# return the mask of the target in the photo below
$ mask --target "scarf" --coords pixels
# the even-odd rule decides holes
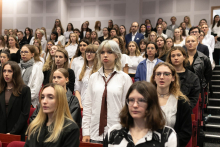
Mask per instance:
[[[24,63],[22,59],[20,63],[21,65],[21,69],[25,69],[24,74],[23,72],[22,78],[25,84],[27,85],[29,81],[30,76],[32,72],[34,62],[34,58],[30,59],[29,61],[25,62]]]

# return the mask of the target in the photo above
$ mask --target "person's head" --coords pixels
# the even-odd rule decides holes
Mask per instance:
[[[204,31],[205,35],[207,34],[209,30],[209,26],[207,24],[203,24],[205,25],[202,25],[202,31]]]
[[[184,22],[187,24],[191,23],[190,22],[190,18],[187,16],[184,17]]]
[[[110,32],[110,36],[113,37],[113,36],[117,36],[117,30],[114,28],[112,28]]]
[[[197,49],[198,41],[197,37],[195,36],[187,36],[185,41],[185,45],[187,49],[187,51],[195,51]]]
[[[58,46],[54,45],[52,46],[51,47],[51,48],[49,52],[50,52],[50,56],[53,57],[55,57],[55,54],[58,49]]]
[[[146,25],[145,24],[141,24],[139,29],[139,33],[145,33],[146,31]]]
[[[91,44],[87,46],[85,51],[85,55],[84,62],[86,62],[88,66],[88,62],[93,61],[97,58],[96,55],[97,57],[96,52],[98,50],[98,46]]]
[[[148,32],[151,31],[152,27],[152,25],[151,24],[147,24],[146,27]]]
[[[175,43],[178,38],[182,41],[182,37],[181,32],[179,28],[176,28],[174,31],[174,41]]]
[[[22,40],[23,38],[23,32],[22,31],[18,31],[17,34],[18,40]]]
[[[181,22],[180,25],[183,29],[184,31],[186,28],[186,23],[185,22]]]
[[[189,31],[189,35],[192,35],[197,37],[197,39],[199,39],[200,31],[199,27],[191,27]]]
[[[9,35],[14,35],[13,29],[9,29]]]
[[[90,43],[89,42],[87,39],[83,39],[79,41],[79,43],[78,47],[74,56],[75,57],[73,58],[78,57],[82,55],[84,55],[86,48]]]
[[[163,20],[162,18],[158,18],[156,26],[159,24],[162,24]]]
[[[131,25],[131,31],[132,33],[136,33],[139,28],[139,24],[137,22],[133,22]]]
[[[8,35],[8,29],[5,29],[4,31],[4,35]]]
[[[54,59],[55,63],[54,65],[58,68],[59,66],[59,68],[62,67],[66,69],[68,68],[68,52],[64,49],[58,49],[57,51],[56,49],[55,57],[55,61]]]
[[[218,23],[220,19],[219,15],[217,15],[219,14],[215,15],[213,21],[214,19],[214,23]]]
[[[84,22],[81,26],[81,30],[86,30],[88,27],[88,25]]]
[[[87,25],[88,27],[89,25],[89,21],[85,21],[85,22]]]
[[[147,41],[156,42],[157,34],[157,33],[153,31],[150,33],[149,40]]]
[[[67,69],[63,68],[59,68],[57,69],[53,72],[52,84],[53,83],[55,83],[61,85],[62,87],[66,87],[66,85],[69,81],[69,73]]]
[[[33,58],[35,56],[36,52],[35,46],[26,44],[27,45],[25,45],[22,47],[20,52],[21,58],[23,61],[24,62],[26,62]]]
[[[148,19],[145,20],[145,24],[147,27],[147,24],[151,24],[151,21]]]
[[[78,35],[75,33],[70,33],[69,38],[69,43],[77,43],[78,44],[79,43],[78,39]]]
[[[63,31],[61,27],[57,27],[56,30],[58,34],[59,35],[63,35],[64,32]]]
[[[109,20],[108,22],[108,26],[109,28],[113,28],[113,20]]]
[[[40,29],[37,31],[37,38],[41,40],[45,33],[44,30]]]
[[[10,35],[4,35],[5,44],[8,44],[9,36]]]
[[[121,53],[126,53],[124,42],[121,37],[117,36],[115,36],[111,38],[113,40],[118,44],[121,51]]]
[[[145,52],[147,44],[147,40],[146,39],[142,39],[139,43],[139,46],[140,52],[144,51]]]
[[[7,48],[7,50],[5,50],[0,53],[0,57],[1,65],[2,65],[8,61],[10,60],[10,52]]]
[[[56,19],[55,22],[55,26],[57,27],[61,25],[61,23],[59,19]]]
[[[187,67],[188,61],[188,57],[186,52],[184,48],[180,47],[173,47],[168,54],[166,60],[166,62],[171,64],[175,67],[178,67],[183,66],[185,68]]]
[[[76,28],[75,28],[73,32],[77,34],[79,37],[80,35],[80,30]]]
[[[150,43],[147,43],[145,53],[145,57],[147,58],[151,58],[152,59],[158,57],[157,52],[158,48],[156,44],[157,43],[152,42],[148,42]]]
[[[163,115],[163,113],[159,104],[158,97],[156,89],[154,85],[148,82],[144,81],[140,81],[133,83],[129,89],[126,95],[126,100],[125,105],[122,109],[119,115],[120,121],[120,123],[123,127],[128,128],[134,127],[134,121],[136,120],[140,120],[145,121],[145,127],[153,131],[164,128],[165,123],[165,119]]]
[[[6,62],[2,65],[2,67],[0,77],[0,93],[2,93],[6,88],[8,83],[12,84],[14,86],[13,89],[13,95],[15,96],[19,96],[19,94],[21,94],[22,89],[24,85],[23,79],[22,79],[21,75],[21,71],[19,66],[16,62],[12,61],[8,61]]]
[[[10,35],[8,39],[10,40],[8,40],[9,44],[9,47],[14,47],[19,48],[19,44],[17,39],[15,35]]]
[[[173,39],[170,37],[169,36],[166,40],[166,45],[168,49],[171,49],[173,47],[174,43]]]
[[[1,44],[4,48],[6,43],[4,37],[5,36],[0,35],[0,46]]]
[[[101,28],[101,22],[100,21],[96,21],[95,24],[95,28],[94,26],[95,30],[99,30],[100,32]]]
[[[92,31],[91,35],[91,39],[96,40],[98,39],[98,35],[96,31]]]
[[[54,44],[55,43],[51,40],[47,42],[47,52],[49,52],[51,48]]]
[[[101,43],[100,40],[96,40],[93,42],[94,46],[95,44],[98,48]]]
[[[119,34],[121,37],[122,33],[125,37],[126,33],[126,29],[124,25],[121,25],[119,29]]]
[[[56,43],[58,39],[58,33],[55,31],[54,31],[51,33],[50,40],[54,40]]]
[[[104,36],[109,35],[109,32],[107,27],[104,27],[103,30],[103,35],[106,35]]]
[[[130,41],[128,44],[128,54],[131,55],[131,54],[135,54],[135,56],[139,56],[140,55],[140,51],[138,46],[136,42],[134,41]]]
[[[29,35],[33,35],[31,33],[31,29],[28,27],[26,27],[24,32],[25,36]]]
[[[158,48],[164,48],[164,47],[166,43],[166,41],[164,37],[162,36],[158,36],[156,40],[156,45],[157,43]]]
[[[119,27],[116,23],[115,25],[114,23],[113,28],[115,28],[118,33],[119,31]]]
[[[73,24],[72,23],[68,23],[66,30],[67,31],[73,31],[74,29]]]
[[[41,41],[38,39],[34,39],[34,41],[33,45],[37,46],[41,46]]]
[[[204,31],[200,31],[200,33],[199,42],[202,43],[202,39],[203,40],[205,35]]]
[[[157,32],[160,33],[164,32],[163,31],[163,25],[162,24],[158,24],[156,28],[157,28]]]
[[[113,68],[115,67],[119,72],[122,68],[121,67],[121,52],[119,46],[115,41],[111,40],[106,40],[102,42],[99,47],[97,52],[98,62],[98,67],[103,67],[101,66],[108,67],[112,67],[110,68],[114,67]]]
[[[163,28],[163,30],[166,30],[167,28],[167,22],[165,21],[162,22]]]
[[[18,29],[14,29],[13,31],[15,36],[16,34],[17,36]]]
[[[170,20],[172,23],[173,24],[175,24],[176,20],[176,17],[174,16],[172,16]]]
[[[90,39],[91,37],[91,32],[90,31],[86,31],[85,38],[86,39]]]
[[[205,24],[207,24],[207,20],[205,19],[201,19],[199,23],[199,26],[201,26]]]

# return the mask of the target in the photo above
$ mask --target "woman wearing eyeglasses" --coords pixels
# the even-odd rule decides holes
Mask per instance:
[[[171,127],[174,128],[174,129],[177,134],[178,141],[178,145],[181,147],[185,147],[189,141],[191,137],[192,132],[191,111],[188,98],[180,91],[180,87],[177,73],[174,67],[170,64],[166,62],[165,62],[157,64],[154,68],[153,73],[151,77],[151,83],[153,83],[157,88],[157,92],[160,106],[164,113],[166,118],[166,125]]]
[[[21,59],[22,59],[20,63],[21,68],[22,78],[24,82],[31,90],[31,103],[33,107],[36,107],[38,104],[38,95],[42,85],[44,76],[42,71],[42,67],[39,66],[39,64],[35,64],[35,62],[37,62],[41,61],[39,57],[40,56],[35,56],[36,52],[35,46],[31,45],[24,45],[21,49],[20,53],[21,55]]]
[[[145,81],[140,81],[134,83],[129,89],[126,96],[126,100],[125,105],[121,111],[119,115],[120,120],[120,124],[116,124],[110,128],[105,138],[103,147],[109,147],[107,146],[116,147],[120,146],[127,147],[135,147],[133,146],[143,147],[150,146],[148,147],[158,146],[177,147],[177,137],[175,131],[171,127],[165,126],[165,119],[162,111],[158,102],[158,97],[154,85]]]

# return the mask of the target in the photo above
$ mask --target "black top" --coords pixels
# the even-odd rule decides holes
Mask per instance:
[[[195,55],[194,55],[192,64],[190,65],[189,61],[188,64],[189,62],[188,69],[194,73],[195,72],[193,67],[194,65],[195,60],[198,56],[198,55],[197,51]]]
[[[190,108],[193,109],[197,103],[199,97],[200,89],[200,83],[199,79],[196,74],[195,74],[187,69],[184,71],[186,72],[178,73],[180,82],[181,92],[189,98],[190,102]]]
[[[69,81],[66,85],[68,89],[69,88],[72,92],[74,91],[75,77],[74,71],[72,69],[68,68],[69,76]],[[47,85],[45,84],[49,83],[50,76],[51,72],[51,70],[48,70],[43,72],[44,76],[44,78],[43,85]]]
[[[22,39],[19,43],[19,48],[21,49],[23,45],[28,44],[30,43],[26,40]]]
[[[29,36],[28,40],[26,36],[25,37],[24,35],[23,40],[27,42],[27,44],[29,44],[32,37],[33,36]]]
[[[101,42],[102,42],[109,39],[109,38],[108,36],[105,40],[104,37],[105,36],[102,36],[97,39]]]
[[[10,61],[14,61],[18,63],[20,63],[21,56],[20,55],[20,49],[17,49],[19,50],[15,53],[10,53],[11,58]]]
[[[162,56],[163,57],[157,58],[165,62],[167,57],[168,53],[167,53]]]
[[[110,32],[111,31],[113,27],[111,28],[108,27],[108,29],[107,27],[109,34]]]
[[[78,126],[72,121],[68,119],[65,119],[64,125],[60,135],[59,136],[58,140],[55,143],[51,142],[45,143],[44,141],[49,137],[50,133],[48,130],[48,128],[46,125],[46,123],[43,125],[40,131],[39,139],[39,143],[37,140],[38,132],[33,135],[30,136],[30,140],[27,139],[25,144],[24,147],[79,147],[79,135],[80,135]],[[53,125],[52,123],[51,125]]]
[[[207,46],[200,43],[199,43],[197,47],[197,51],[199,51],[205,55],[209,58],[209,50]],[[187,49],[185,45],[183,47],[187,52]]]

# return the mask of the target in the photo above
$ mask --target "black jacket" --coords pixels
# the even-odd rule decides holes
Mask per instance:
[[[204,54],[205,55],[209,58],[209,50],[207,46],[200,43],[199,43],[197,47],[197,50]],[[185,45],[183,47],[187,52],[187,49]]]
[[[21,49],[23,45],[28,44],[29,44],[27,40],[22,39],[19,43],[19,49]]]
[[[31,94],[30,89],[28,86],[24,86],[19,96],[14,96],[12,92],[9,102],[7,112],[8,110],[8,115],[6,114],[5,101],[5,93],[4,91],[0,93],[0,133],[8,133],[17,135],[21,135],[22,138],[20,139],[25,140],[24,135],[26,131],[27,127],[27,122],[29,115],[31,103]]]
[[[24,36],[23,39],[25,42],[26,40],[28,44],[29,44],[32,38],[32,36],[29,36],[28,40],[26,36]]]
[[[197,103],[199,97],[200,89],[200,83],[199,79],[196,74],[195,74],[189,70],[187,68],[184,73],[178,73],[180,82],[181,92],[188,97],[190,101],[190,105],[191,109],[193,109]]]
[[[191,138],[192,130],[191,112],[190,106],[188,102],[187,103],[184,99],[180,99],[178,100],[177,109],[176,118],[176,122],[174,126],[174,129],[177,134],[178,142],[179,147],[185,147],[188,143]]]
[[[66,92],[67,99],[69,106],[70,112],[73,119],[78,125],[80,128],[81,126],[81,120],[82,122],[81,114],[81,110],[78,99],[76,96],[72,95],[72,93],[68,88],[67,94]],[[40,109],[40,105],[38,105],[32,115],[29,120],[30,122],[30,123],[34,120],[38,113]]]
[[[79,137],[80,135],[78,126],[73,121],[66,119],[65,120],[64,125],[60,135],[59,136],[58,140],[54,143],[53,142],[45,143],[43,142],[49,137],[50,133],[48,130],[48,128],[46,125],[46,121],[42,128],[40,132],[39,139],[39,143],[37,139],[38,137],[38,132],[33,135],[30,136],[30,140],[27,139],[25,144],[24,147],[79,147]]]
[[[72,92],[74,91],[75,77],[74,71],[72,69],[68,68],[69,76],[69,81],[66,85],[68,89],[69,88]],[[43,85],[45,85],[49,83],[50,76],[51,72],[51,70],[47,70],[49,71],[45,71],[43,72],[44,76]]]

